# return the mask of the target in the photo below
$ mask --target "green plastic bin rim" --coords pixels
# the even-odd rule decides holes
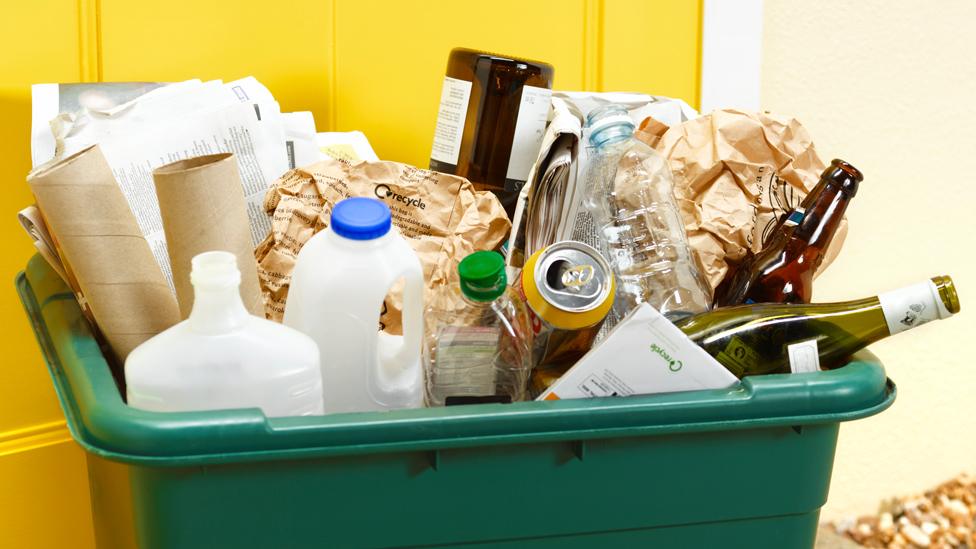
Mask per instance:
[[[639,396],[464,406],[268,419],[257,409],[175,413],[148,412],[127,407],[119,393],[106,361],[70,290],[37,254],[15,281],[46,361],[71,434],[86,451],[116,461],[157,466],[183,466],[387,452],[434,451],[466,447],[598,439],[791,426],[832,423],[862,418],[882,411],[892,404],[897,391],[875,356],[861,351],[850,364],[837,370],[802,374],[757,376],[744,379],[740,385],[726,389]]]

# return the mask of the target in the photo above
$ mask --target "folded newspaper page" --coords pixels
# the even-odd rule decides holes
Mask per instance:
[[[39,254],[62,279],[67,281],[67,277],[62,263],[56,252],[55,243],[39,209],[34,204],[18,212],[18,221],[30,238]]]

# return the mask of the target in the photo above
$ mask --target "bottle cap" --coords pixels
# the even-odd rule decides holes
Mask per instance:
[[[942,306],[945,310],[943,315],[943,309],[940,306],[940,318],[944,319],[953,314],[959,313],[960,309],[960,304],[953,280],[947,275],[935,277],[931,279],[935,287]]]
[[[335,205],[332,211],[330,225],[333,231],[340,236],[354,240],[371,240],[382,236],[388,233],[391,227],[391,212],[386,204],[377,199],[361,197],[346,198]]]
[[[493,301],[504,293],[507,283],[504,261],[503,257],[498,253],[493,251],[478,251],[469,255],[462,260],[457,268],[460,276],[460,287],[463,294],[470,299],[481,302]]]

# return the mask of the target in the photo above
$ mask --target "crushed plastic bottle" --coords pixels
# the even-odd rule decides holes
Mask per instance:
[[[708,310],[710,306],[710,292],[694,261],[674,196],[671,173],[665,159],[645,144],[633,137],[634,124],[624,107],[610,104],[591,111],[587,121],[589,143],[593,148],[585,178],[584,205],[596,223],[601,249],[617,276],[617,289],[613,312],[621,318],[641,303],[647,302],[668,318],[673,320]]]

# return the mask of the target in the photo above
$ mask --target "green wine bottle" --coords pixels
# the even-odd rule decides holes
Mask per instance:
[[[927,281],[862,300],[836,303],[812,304],[786,304],[760,303],[717,309],[680,320],[676,324],[682,331],[738,377],[757,374],[803,372],[836,368],[843,365],[853,353],[876,341],[936,319],[944,319],[958,312],[960,307],[956,291],[950,276],[940,276]]]

